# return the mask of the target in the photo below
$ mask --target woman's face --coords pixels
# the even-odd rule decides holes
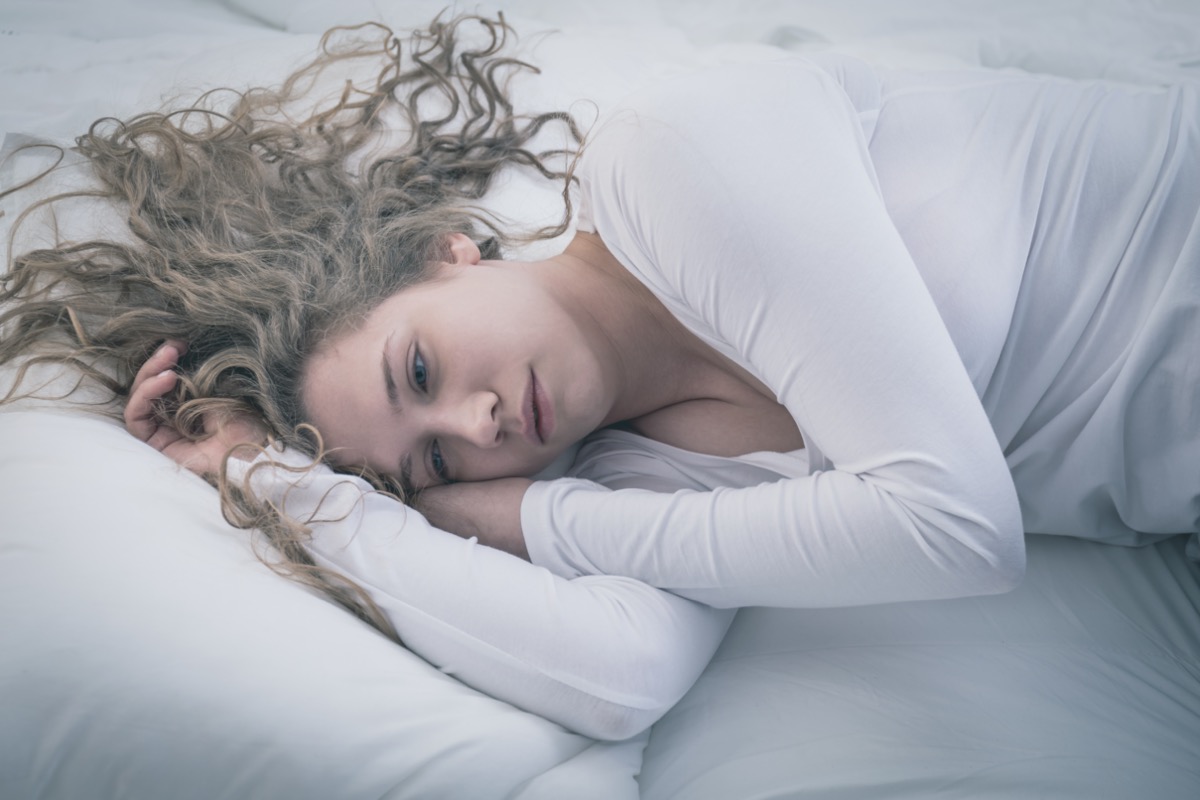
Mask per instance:
[[[398,292],[376,307],[359,327],[326,343],[311,357],[304,376],[304,403],[309,419],[321,433],[333,462],[348,466],[365,465],[416,489],[447,482],[534,475],[565,449],[601,425],[611,405],[596,337],[570,313],[534,266],[513,262],[480,262],[474,245],[464,237],[455,239],[451,263],[439,265],[430,280]]]

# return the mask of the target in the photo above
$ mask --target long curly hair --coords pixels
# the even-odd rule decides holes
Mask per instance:
[[[561,235],[570,222],[569,182],[582,134],[565,112],[517,114],[508,94],[511,77],[535,67],[506,54],[513,32],[504,19],[470,15],[441,19],[403,39],[376,23],[328,31],[316,56],[275,88],[209,92],[185,107],[118,120],[101,119],[76,141],[76,150],[88,161],[100,187],[87,193],[123,208],[128,230],[109,238],[57,244],[10,256],[9,270],[0,280],[0,365],[15,365],[16,379],[1,403],[18,398],[28,369],[38,365],[73,368],[83,384],[97,384],[123,402],[138,368],[166,338],[188,342],[176,390],[162,405],[164,420],[190,436],[200,436],[206,415],[246,411],[261,417],[278,440],[321,457],[319,434],[304,422],[300,391],[306,359],[330,337],[351,329],[385,298],[425,278],[429,265],[446,258],[447,235],[461,232],[475,239],[485,258],[496,258],[507,244]],[[320,590],[395,639],[395,632],[363,591],[347,578],[315,565],[304,549],[308,528],[221,478],[216,480],[226,518],[234,525],[262,530],[275,551],[265,559],[276,571]],[[479,205],[498,174],[510,167],[527,168],[563,185],[564,212],[559,224],[515,237]],[[547,125],[562,126],[564,146],[537,151],[533,141]],[[332,72],[345,80],[332,100],[313,102]],[[383,475],[365,475],[378,489],[401,495],[400,487]],[[42,200],[21,214],[14,227],[36,209],[78,193],[64,193]]]

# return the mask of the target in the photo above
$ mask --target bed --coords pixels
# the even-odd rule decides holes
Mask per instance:
[[[648,730],[617,741],[595,740],[479,691],[371,631],[332,604],[273,574],[254,555],[251,536],[224,523],[210,486],[135,440],[109,418],[51,400],[0,406],[0,797],[6,798],[699,798],[1200,798],[1200,554],[1184,535],[1134,550],[1057,537],[1030,537],[1028,575],[1019,590],[1001,596],[844,609],[742,609],[692,688]],[[595,113],[641,83],[699,64],[833,50],[891,66],[949,69],[978,66],[1155,85],[1200,81],[1200,6],[1189,0],[1006,1],[826,0],[552,2],[515,0],[500,5],[545,74],[523,90],[527,102]],[[98,117],[128,115],[210,86],[270,81],[311,51],[329,26],[378,18],[399,28],[424,24],[442,8],[442,0],[7,0],[0,11],[0,130],[7,135],[0,187],[17,186],[46,153],[11,154],[31,137],[67,141]],[[503,186],[492,202],[503,213],[553,212],[553,191],[517,182]],[[59,220],[64,224],[103,225],[103,213],[82,205]],[[17,194],[0,205],[4,235],[29,195]]]

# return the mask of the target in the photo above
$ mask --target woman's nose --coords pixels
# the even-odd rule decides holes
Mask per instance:
[[[481,391],[470,394],[462,399],[450,416],[448,423],[452,433],[469,443],[482,449],[493,447],[500,443],[501,430],[498,412],[499,397],[493,392]]]

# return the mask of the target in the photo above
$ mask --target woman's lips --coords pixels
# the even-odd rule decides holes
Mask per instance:
[[[531,370],[530,379],[526,389],[522,404],[522,420],[523,426],[522,435],[533,444],[540,444],[541,440],[537,427],[538,414],[536,409],[535,392],[535,379]]]
[[[531,369],[529,384],[523,404],[523,435],[533,444],[544,444],[553,431],[554,425],[554,415],[551,402]]]
[[[536,435],[543,444],[548,440],[554,431],[555,423],[554,409],[549,397],[537,379],[536,374],[532,374],[532,380]]]

